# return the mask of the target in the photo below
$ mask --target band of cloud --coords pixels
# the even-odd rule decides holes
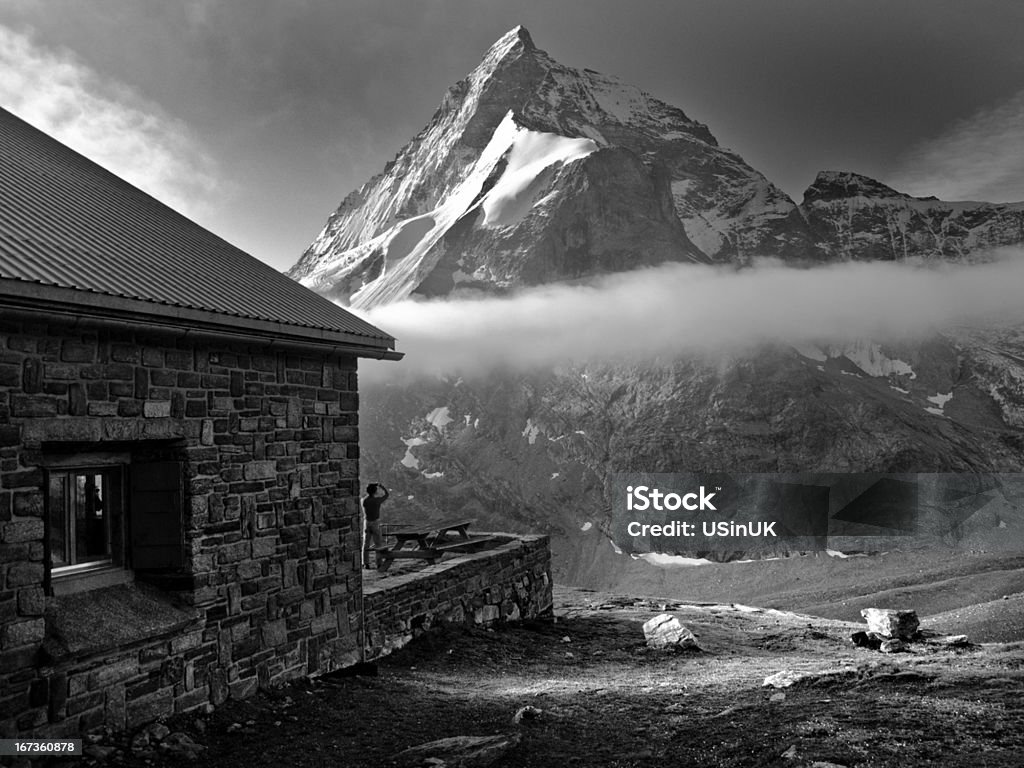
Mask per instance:
[[[888,263],[846,263],[809,269],[795,269],[770,263],[744,270],[675,264],[610,276],[588,286],[548,286],[525,290],[516,296],[397,302],[368,311],[367,318],[395,335],[407,358],[398,366],[367,366],[370,377],[450,373],[482,373],[498,367],[526,368],[592,360],[647,359],[662,355],[738,352],[766,343],[800,343],[873,338],[877,340],[917,338],[953,325],[1024,321],[1024,251],[1006,249],[991,263],[957,266],[916,266]]]

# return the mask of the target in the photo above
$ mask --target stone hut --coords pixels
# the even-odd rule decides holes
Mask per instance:
[[[66,736],[104,724],[118,729],[237,697],[289,678],[331,670],[360,660],[362,644],[357,367],[358,357],[397,360],[393,338],[273,270],[12,115],[0,109],[0,736]]]

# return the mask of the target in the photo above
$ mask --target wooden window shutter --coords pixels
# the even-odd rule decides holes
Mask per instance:
[[[180,568],[184,566],[184,514],[183,471],[181,462],[175,461],[132,464],[130,474],[131,555],[133,568],[143,570]]]

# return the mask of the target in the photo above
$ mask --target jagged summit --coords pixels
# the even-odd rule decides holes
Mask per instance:
[[[484,80],[504,66],[511,66],[522,57],[538,57],[546,58],[546,54],[536,47],[529,32],[521,25],[512,29],[496,41],[485,53],[480,62],[467,78],[468,81]]]
[[[488,55],[494,52],[509,51],[520,45],[525,50],[536,50],[536,47],[528,30],[522,25],[518,25],[506,33],[494,43],[488,51]]]
[[[435,295],[467,290],[502,291],[524,285],[585,277],[669,261],[730,261],[758,254],[778,255],[781,248],[806,259],[815,249],[793,201],[734,153],[720,147],[708,128],[674,107],[615,77],[562,65],[536,46],[528,30],[518,25],[493,44],[475,69],[448,90],[434,117],[381,172],[345,199],[289,274],[309,286],[349,305],[366,307],[416,294]]]

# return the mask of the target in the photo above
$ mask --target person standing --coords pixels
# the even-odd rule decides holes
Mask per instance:
[[[372,483],[366,487],[367,495],[363,502],[363,506],[365,514],[365,529],[363,558],[364,568],[371,569],[370,560],[371,538],[375,549],[383,546],[383,540],[380,527],[380,507],[389,496],[389,492],[382,484]]]

